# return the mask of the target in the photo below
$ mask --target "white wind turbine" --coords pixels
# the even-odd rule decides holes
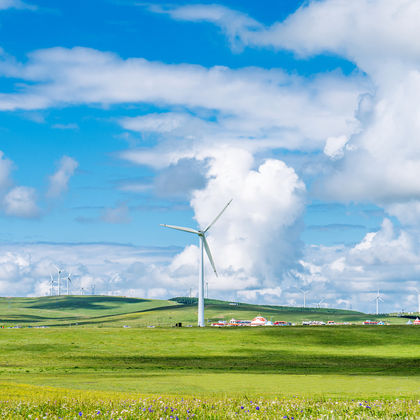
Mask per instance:
[[[420,290],[417,288],[415,288],[416,292],[417,292],[418,306],[418,312],[420,315]]]
[[[215,274],[217,277],[217,272],[215,266],[214,261],[211,254],[209,246],[206,239],[206,234],[209,230],[216,222],[220,217],[233,200],[231,199],[225,206],[213,221],[209,224],[207,228],[203,230],[197,230],[189,228],[175,226],[171,225],[161,224],[162,226],[174,229],[191,233],[198,235],[200,242],[200,264],[198,282],[198,327],[205,327],[204,316],[204,254],[203,250],[205,249],[207,255]]]
[[[58,275],[58,296],[62,295],[61,294],[61,280],[60,276],[62,272],[62,270],[56,266],[54,267],[56,268]]]
[[[70,285],[72,281],[71,280],[71,274],[73,273],[69,273],[67,277],[67,295],[69,295],[69,283]]]
[[[306,308],[306,294],[310,293],[309,292],[309,290],[305,290],[300,288],[299,289],[303,294],[303,308]]]
[[[383,298],[380,295],[379,289],[378,289],[376,297],[372,300],[375,300],[376,302],[376,315],[380,314],[379,313],[379,301],[384,302]]]
[[[53,296],[54,288],[54,279],[52,274],[50,274],[50,279],[51,277],[50,284],[50,296]]]
[[[325,301],[326,298],[324,296],[317,304],[317,308],[321,308],[321,304]]]

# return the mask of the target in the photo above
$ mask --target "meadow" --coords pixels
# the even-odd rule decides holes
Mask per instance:
[[[188,312],[194,314],[195,308],[171,301],[163,311],[161,301],[129,301],[84,299],[84,306],[74,306],[73,314],[70,305],[75,299],[61,297],[21,303],[29,306],[25,315],[26,326],[43,324],[56,325],[45,328],[0,328],[0,418],[76,418],[87,417],[116,418],[192,418],[232,418],[236,417],[289,418],[419,418],[420,378],[420,328],[406,325],[366,326],[203,328],[140,328],[145,313],[149,324],[160,313],[181,310],[188,323]],[[19,304],[4,304],[9,312],[2,315],[3,324],[12,326]],[[213,310],[218,315],[239,310],[253,312],[248,308],[238,308],[215,302]],[[367,315],[348,312],[329,313],[333,317],[358,317],[366,319]],[[288,320],[290,308],[277,310],[276,318]],[[296,319],[309,316],[307,312],[295,310]],[[257,311],[268,317],[260,306]],[[132,329],[123,327],[131,321]],[[41,306],[36,314],[34,306]],[[56,307],[58,301],[62,309]]]

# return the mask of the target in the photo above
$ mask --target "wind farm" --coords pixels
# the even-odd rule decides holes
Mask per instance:
[[[420,125],[419,121],[420,65],[420,0],[320,0],[114,1],[0,0],[0,419],[213,420],[237,419],[286,420],[420,419]]]

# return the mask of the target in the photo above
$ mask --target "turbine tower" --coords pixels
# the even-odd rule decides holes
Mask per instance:
[[[52,274],[50,274],[50,279],[51,277],[50,284],[50,296],[53,296],[54,288],[54,279]]]
[[[416,288],[415,289],[417,293],[418,305],[418,312],[420,315],[420,290]]]
[[[67,277],[67,295],[69,295],[69,285],[71,282],[71,274],[73,273],[69,273]]]
[[[211,254],[209,246],[206,239],[206,234],[209,230],[216,222],[220,217],[233,200],[231,199],[225,206],[213,221],[209,224],[207,228],[203,230],[197,230],[189,228],[175,226],[171,225],[161,224],[161,226],[170,228],[191,233],[198,235],[200,243],[200,264],[198,282],[198,327],[205,327],[204,316],[204,248],[216,276],[218,276],[215,266],[214,261]]]
[[[57,269],[58,277],[58,296],[62,295],[61,294],[61,280],[60,276],[62,272],[62,270],[56,266],[54,267]]]
[[[378,288],[377,294],[374,300],[376,301],[376,315],[379,315],[379,301],[384,302],[384,301],[380,295],[379,289]]]
[[[303,293],[303,308],[306,308],[306,294],[309,293],[309,290],[298,289]]]

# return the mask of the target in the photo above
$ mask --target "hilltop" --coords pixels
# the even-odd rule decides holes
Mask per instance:
[[[197,313],[196,298],[179,297],[168,300],[161,300],[108,296],[94,296],[55,296],[24,298],[0,298],[0,324],[6,325],[35,326],[76,326],[119,327],[126,325],[131,327],[160,326],[169,327],[180,321],[185,325],[196,325]],[[378,316],[355,311],[325,308],[310,308],[233,303],[219,300],[205,299],[206,322],[210,322],[221,319],[228,320],[232,318],[241,319],[252,319],[259,314],[273,321],[281,320],[299,324],[303,321],[312,320],[359,323],[367,319],[379,319],[393,323],[405,323],[404,319],[382,315]]]

